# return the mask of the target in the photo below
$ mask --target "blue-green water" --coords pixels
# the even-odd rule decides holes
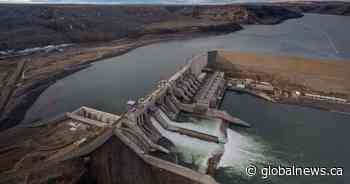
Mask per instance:
[[[350,59],[350,38],[348,34],[350,27],[349,17],[310,14],[300,19],[289,20],[281,24],[272,26],[249,26],[244,30],[226,35],[154,44],[139,48],[121,56],[104,60],[95,64],[91,67],[60,80],[46,90],[28,111],[24,121],[51,117],[60,113],[74,110],[81,106],[88,106],[108,112],[119,113],[126,111],[126,102],[130,99],[136,99],[143,96],[152,91],[159,80],[166,79],[183,66],[188,58],[195,54],[212,49],[221,49],[263,53],[286,54],[317,58]],[[224,155],[217,178],[222,183],[287,183],[344,184],[350,182],[349,170],[350,166],[348,155],[350,155],[348,143],[350,124],[349,116],[301,107],[293,106],[272,104],[244,95],[237,95],[228,92],[225,97],[222,107],[234,115],[252,124],[254,128],[248,129],[238,129],[234,127],[229,133],[229,143],[225,145],[228,155]],[[344,167],[344,177],[272,177],[272,180],[262,180],[258,178],[248,178],[244,175],[245,167],[251,163],[261,166],[267,164],[293,164],[310,166]]]
[[[194,55],[204,51],[215,49],[221,49],[250,52],[284,54],[295,55],[318,58],[343,59],[350,59],[350,38],[348,34],[350,27],[349,17],[310,14],[300,19],[289,20],[281,24],[272,26],[264,25],[248,26],[242,31],[220,36],[214,36],[189,40],[175,41],[150,45],[139,48],[121,56],[104,60],[96,63],[91,67],[60,80],[46,90],[29,110],[24,121],[29,121],[34,119],[47,118],[66,111],[71,111],[83,105],[92,107],[106,111],[120,113],[126,111],[125,104],[130,99],[136,99],[145,95],[150,92],[159,80],[166,79],[174,73],[182,66],[186,64],[186,60]]]
[[[350,182],[350,175],[347,171],[350,167],[350,160],[348,156],[350,153],[350,148],[347,142],[349,138],[348,130],[350,129],[350,116],[323,111],[297,106],[270,103],[260,99],[255,98],[245,94],[239,94],[232,92],[227,92],[223,102],[221,108],[238,117],[252,124],[252,128],[246,129],[242,129],[232,126],[229,135],[231,142],[226,148],[231,151],[227,158],[223,158],[224,162],[217,177],[222,183],[237,183],[238,180],[242,183],[290,183],[307,184],[311,183],[344,184]],[[291,176],[270,177],[269,179],[262,179],[258,177],[248,177],[245,173],[245,168],[252,164],[260,168],[270,165],[275,166],[281,165],[283,166],[324,167],[342,167],[343,171],[343,176]]]

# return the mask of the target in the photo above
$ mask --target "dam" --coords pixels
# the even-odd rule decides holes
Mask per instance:
[[[159,81],[156,89],[146,96],[135,101],[129,101],[127,105],[127,111],[120,115],[111,114],[87,107],[82,107],[70,113],[64,113],[52,119],[34,123],[27,127],[32,131],[38,129],[47,129],[47,134],[40,134],[29,142],[30,151],[24,154],[20,161],[13,166],[8,161],[8,171],[1,174],[0,184],[20,180],[23,173],[30,172],[30,175],[37,174],[38,180],[46,174],[55,165],[82,159],[92,170],[109,171],[98,175],[93,175],[93,180],[97,183],[115,183],[109,175],[113,175],[116,170],[121,175],[116,179],[122,183],[176,183],[217,183],[212,177],[224,151],[224,145],[227,141],[227,134],[226,130],[230,124],[248,127],[249,124],[230,115],[225,111],[218,109],[226,89],[225,72],[215,71],[208,68],[209,57],[208,52],[194,57],[187,64],[168,79]],[[134,174],[135,178],[126,177],[131,170]],[[11,149],[4,148],[3,153],[11,153]],[[10,147],[18,143],[12,142],[6,145]],[[125,160],[131,160],[136,163],[125,163]],[[199,155],[200,159],[195,159],[192,155]],[[184,149],[192,154],[184,154]],[[35,162],[39,156],[40,163]],[[36,168],[29,171],[28,168]]]
[[[310,14],[301,19],[288,21],[283,24],[263,27],[253,26],[245,30],[224,36],[212,37],[183,42],[170,42],[162,44],[157,44],[138,49],[122,56],[95,63],[89,68],[58,81],[43,93],[31,110],[27,112],[28,122],[53,117],[57,114],[73,111],[81,106],[87,106],[123,116],[126,108],[126,102],[131,99],[135,100],[153,90],[154,84],[161,79],[167,79],[176,71],[185,64],[186,60],[180,59],[208,49],[223,48],[227,50],[234,50],[254,52],[280,53],[313,57],[325,57],[333,59],[337,57],[346,57],[348,48],[344,35],[340,33],[337,24],[347,22],[342,17],[314,15]],[[271,103],[243,94],[226,91],[221,107],[228,112],[249,122],[254,126],[237,133],[240,128],[232,127],[228,130],[226,149],[220,161],[218,172],[220,176],[214,176],[217,181],[224,184],[241,183],[258,183],[262,180],[255,182],[238,180],[241,174],[239,170],[251,163],[258,165],[265,164],[267,159],[273,161],[277,158],[294,161],[298,164],[310,165],[321,162],[328,166],[349,166],[344,161],[348,160],[347,134],[349,118],[340,114],[300,107]],[[166,183],[158,178],[173,176],[172,172],[163,172],[159,174],[154,174],[152,182],[146,175],[159,172],[160,168],[147,164],[115,136],[111,136],[99,147],[80,156],[60,162],[50,164],[64,171],[61,175],[49,165],[43,168],[37,167],[47,160],[42,159],[43,153],[49,155],[77,141],[84,137],[77,136],[79,131],[86,136],[91,135],[80,130],[84,126],[74,123],[77,131],[70,131],[71,125],[59,126],[54,123],[46,125],[46,122],[53,122],[49,119],[24,128],[34,132],[23,138],[31,141],[17,141],[25,148],[21,150],[16,141],[5,136],[1,136],[0,142],[6,142],[6,149],[0,145],[2,159],[0,165],[7,168],[12,168],[8,175],[16,171],[20,174],[17,178],[15,183],[22,181],[29,181],[34,178],[45,180],[39,176],[49,173],[48,180],[58,180],[64,176],[69,176],[72,180],[63,180],[67,183],[72,183],[79,178],[85,178],[83,173],[89,173],[92,178],[88,177],[86,181],[93,181],[97,178],[104,183]],[[160,129],[161,133],[169,139],[177,139],[173,142],[178,149],[174,150],[194,153],[201,152],[200,164],[206,164],[208,153],[216,150],[216,145],[212,142],[202,142],[180,134]],[[338,43],[338,47],[345,51],[336,56],[332,55],[329,51],[325,42],[316,35],[300,26],[298,22],[303,22],[307,25],[317,26],[320,19],[327,22],[326,26]],[[190,113],[190,121],[195,117],[196,122],[189,121],[181,122],[182,117],[176,125],[183,127],[196,126],[196,130],[213,135],[217,135],[219,125],[211,120],[202,120]],[[341,183],[348,179],[349,175],[338,178],[315,178],[307,180],[300,178],[280,178],[274,183]],[[83,147],[98,134],[92,131],[91,138],[82,142],[78,147]],[[25,170],[29,168],[38,168],[34,173]],[[210,143],[211,149],[207,150],[203,143]],[[28,160],[36,160],[37,165],[31,165]],[[12,162],[4,163],[5,159],[15,158]],[[68,130],[67,134],[62,135],[59,130]],[[186,156],[185,161],[192,161],[191,156]],[[286,48],[286,41],[293,43]],[[40,153],[30,156],[36,150]],[[138,75],[134,77],[136,68]],[[180,112],[180,116],[188,113]],[[74,173],[76,177],[72,176],[69,172]],[[310,52],[309,47],[315,48]],[[117,179],[103,179],[103,177]],[[116,167],[118,162],[121,167]],[[237,170],[232,170],[232,165]],[[204,167],[199,169],[203,171]],[[139,173],[134,175],[130,173]]]

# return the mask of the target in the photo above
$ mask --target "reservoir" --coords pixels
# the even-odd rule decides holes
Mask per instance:
[[[350,59],[350,38],[347,31],[350,30],[350,22],[348,17],[307,14],[304,18],[290,20],[278,25],[254,25],[246,26],[244,30],[226,35],[206,37],[189,40],[174,41],[144,46],[118,57],[108,59],[95,63],[90,67],[58,81],[41,94],[39,98],[27,112],[24,123],[39,119],[51,117],[63,112],[72,111],[82,106],[87,106],[105,111],[119,114],[126,111],[126,101],[134,100],[147,94],[156,86],[158,81],[169,77],[183,66],[189,58],[198,53],[214,49],[223,49],[236,51],[293,55],[316,58],[345,59]],[[216,179],[223,183],[305,183],[346,183],[350,181],[350,174],[346,172],[350,166],[350,151],[347,141],[350,135],[346,132],[350,129],[350,116],[333,113],[301,107],[268,103],[246,95],[241,95],[230,92],[226,94],[221,107],[236,116],[252,124],[253,128],[247,129],[231,128],[228,133],[229,139],[225,147],[227,154],[223,156]],[[260,167],[266,165],[289,165],[294,164],[300,166],[343,167],[345,171],[342,177],[337,176],[331,177],[274,177],[264,180],[257,178],[247,178],[245,174],[245,167],[252,164]]]

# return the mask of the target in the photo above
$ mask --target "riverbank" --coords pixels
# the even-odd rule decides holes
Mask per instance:
[[[286,104],[303,106],[312,108],[317,109],[323,110],[331,112],[340,113],[346,115],[350,115],[350,103],[334,103],[327,101],[316,100],[300,97],[302,98],[299,98],[285,97],[280,99],[276,102],[283,104]]]
[[[0,169],[0,183],[25,180],[36,183],[40,181],[67,181],[74,177],[77,182],[83,180],[82,173],[86,173],[88,180],[100,183],[128,178],[122,183],[139,183],[149,177],[149,183],[209,183],[216,184],[215,180],[209,175],[214,173],[223,151],[219,140],[224,134],[228,125],[222,125],[225,117],[212,119],[206,118],[208,124],[218,123],[207,130],[212,129],[211,133],[195,128],[189,125],[181,127],[181,123],[171,120],[167,114],[161,110],[172,103],[172,109],[168,113],[179,113],[186,105],[180,95],[189,95],[188,98],[195,98],[194,94],[200,91],[206,95],[209,90],[215,92],[222,91],[223,85],[218,85],[212,82],[218,80],[223,84],[223,75],[213,75],[207,74],[205,79],[199,77],[207,63],[207,56],[196,57],[196,62],[190,62],[171,77],[166,85],[160,85],[150,94],[133,104],[129,104],[128,111],[120,116],[86,107],[82,107],[70,113],[65,113],[61,116],[52,120],[27,125],[17,126],[2,133],[0,157],[7,158],[0,161],[3,165]],[[173,163],[151,156],[156,152],[167,154],[170,158],[180,152],[186,162],[197,167],[191,169],[180,166],[175,156]],[[64,163],[71,163],[75,158],[79,158],[83,167],[65,174],[63,169],[56,170],[64,167]],[[201,107],[208,109],[203,111],[190,108],[190,112],[194,112],[203,115],[210,111],[223,112],[213,107]],[[158,143],[165,141],[176,147],[172,152]],[[120,141],[120,146],[108,144],[113,139]],[[105,164],[105,158],[115,159],[112,165]],[[105,150],[100,150],[109,145],[118,150],[116,155],[109,147]],[[187,123],[192,124],[198,123],[202,126],[205,122],[196,120]],[[129,181],[130,170],[138,173]],[[154,173],[158,173],[160,177],[152,173],[147,173],[150,167],[154,167]],[[186,149],[193,150],[190,154],[186,154]],[[194,90],[193,94],[187,93],[189,89]],[[165,176],[158,171],[168,172]],[[202,102],[195,100],[193,105]],[[188,85],[179,87],[183,82]],[[140,175],[142,179],[133,179]],[[203,148],[197,151],[197,146]],[[112,172],[97,172],[108,170]],[[42,133],[35,133],[37,131],[42,131]],[[12,140],[6,141],[6,137]],[[137,160],[141,164],[135,164]],[[117,171],[120,175],[114,175]],[[34,177],[38,172],[39,176]]]
[[[217,5],[209,6],[201,5],[197,6],[181,5],[176,6],[168,5],[108,5],[40,4],[1,4],[0,9],[1,15],[0,20],[3,24],[0,29],[0,54],[9,51],[13,51],[30,48],[73,43],[80,44],[112,41],[125,38],[136,38],[153,33],[159,34],[180,32],[191,29],[204,28],[215,29],[215,25],[227,23],[244,24],[276,24],[288,19],[302,17],[302,14],[277,5],[258,5],[250,4],[244,5],[238,4],[234,5]]]
[[[224,70],[227,75],[229,83],[229,88],[238,91],[247,92],[262,98],[267,97],[273,102],[304,106],[336,112],[350,113],[350,87],[348,83],[350,76],[348,72],[350,69],[350,65],[348,61],[339,61],[310,59],[297,57],[265,55],[261,54],[240,53],[229,51],[220,51],[216,53],[214,51],[212,56],[216,61],[212,66],[216,69]],[[262,95],[255,95],[261,93]]]
[[[93,62],[107,58],[121,55],[139,47],[150,44],[172,40],[186,39],[204,36],[223,34],[241,30],[240,23],[261,24],[276,24],[288,19],[301,17],[303,15],[277,6],[262,6],[258,8],[247,8],[255,5],[246,6],[238,6],[234,5],[222,6],[123,6],[59,5],[1,5],[0,9],[4,10],[3,18],[7,25],[1,28],[0,40],[3,44],[0,47],[2,51],[0,70],[1,101],[0,124],[1,129],[5,129],[15,125],[22,120],[27,110],[44,90],[56,81],[68,75],[87,67]],[[22,70],[15,77],[15,82],[10,80],[19,63],[24,63]],[[259,16],[256,11],[268,10],[268,16]],[[36,52],[23,52],[23,50],[39,50]],[[23,29],[27,30],[26,34],[20,34]],[[39,32],[28,35],[30,31]],[[44,44],[54,45],[47,48]],[[26,12],[26,17],[20,16]],[[55,32],[49,33],[47,29]],[[66,45],[60,48],[62,44]],[[38,49],[42,47],[47,49]]]
[[[150,44],[175,40],[188,39],[218,34],[214,32],[209,33],[191,32],[185,33],[156,35],[146,36],[136,39],[130,38],[106,43],[79,45],[74,45],[66,48],[61,51],[56,51],[47,53],[43,52],[35,53],[31,55],[12,58],[3,60],[1,64],[6,66],[6,63],[25,63],[25,69],[22,68],[20,74],[15,79],[11,79],[11,84],[9,83],[10,79],[4,78],[1,92],[1,96],[4,100],[0,123],[1,129],[5,129],[13,126],[21,122],[27,110],[35,101],[40,94],[52,84],[56,81],[69,75],[88,67],[93,63],[104,59],[121,55],[126,53],[136,48]],[[13,64],[10,66],[17,68],[17,65]],[[8,70],[8,68],[4,68],[4,70]],[[7,93],[7,91],[11,91],[11,93]]]
[[[297,11],[307,13],[314,13],[323,14],[336,15],[349,16],[350,14],[350,4],[349,2],[341,1],[323,1],[325,2],[319,1],[312,1],[306,2],[308,1],[303,1],[299,2],[298,1],[294,2],[287,2],[279,3],[281,6],[289,8],[294,11]]]

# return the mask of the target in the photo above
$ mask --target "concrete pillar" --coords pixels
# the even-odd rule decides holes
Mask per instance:
[[[141,114],[141,124],[144,124],[145,120],[144,118],[144,114]]]
[[[185,95],[186,95],[190,98],[194,97],[193,96],[193,94],[189,91],[185,85],[181,84],[180,86],[179,84],[180,89],[182,89],[184,91]]]
[[[190,81],[184,81],[185,86],[187,86],[188,90],[190,90],[193,95],[196,94],[196,89],[193,88],[189,82]]]
[[[208,62],[207,66],[210,67],[215,67],[215,66],[217,63],[218,51],[210,51],[208,52],[208,56],[207,60]]]
[[[193,79],[189,78],[188,77],[188,81],[195,90],[198,90],[199,86],[196,85]]]
[[[166,100],[166,95],[162,96],[162,104],[164,104]]]
[[[161,106],[160,107],[160,108],[166,115],[172,119],[175,119],[176,115],[176,114],[168,105],[164,104]]]
[[[179,110],[173,102],[168,98],[166,98],[166,104],[175,114],[179,113]]]
[[[185,95],[183,90],[175,86],[174,87],[174,92],[178,95],[182,97],[185,101],[190,101],[190,98],[189,97]]]
[[[157,143],[160,138],[162,137],[161,133],[155,128],[150,120],[150,115],[146,113],[145,114],[145,122],[144,126],[146,130],[150,132],[151,136],[150,134],[149,136],[153,142]]]
[[[173,113],[169,107],[165,104],[161,104],[163,105],[159,106],[160,109],[167,114],[169,114]]]
[[[191,74],[190,76],[189,74],[189,77],[197,88],[198,87],[200,86],[200,82],[195,76]]]
[[[93,114],[91,113],[92,118],[90,119],[97,120],[98,118],[96,114]]]
[[[194,93],[190,90],[189,89],[186,85],[182,85],[182,87],[188,96],[192,98],[194,95]]]

